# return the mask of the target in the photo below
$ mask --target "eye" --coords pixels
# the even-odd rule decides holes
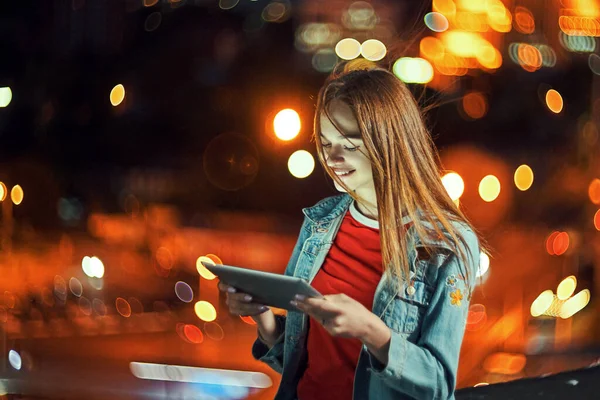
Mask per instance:
[[[355,146],[357,147],[344,147],[345,150],[352,152],[357,151],[359,148],[359,146]]]
[[[323,148],[329,148],[331,147],[331,143],[323,143],[321,144]]]

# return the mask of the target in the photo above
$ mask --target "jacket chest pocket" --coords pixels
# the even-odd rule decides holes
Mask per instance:
[[[434,288],[421,281],[413,279],[412,284],[405,284],[402,291],[396,295],[389,310],[390,314],[390,327],[398,332],[408,334],[412,333],[419,327],[424,314],[427,309]]]

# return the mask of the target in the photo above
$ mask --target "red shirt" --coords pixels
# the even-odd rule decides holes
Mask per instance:
[[[351,211],[346,214],[329,252],[321,268],[311,283],[314,288],[324,295],[343,293],[358,301],[371,311],[376,288],[382,276],[382,263],[380,239],[377,221],[369,220],[358,212],[352,203]],[[331,336],[320,323],[310,317],[307,345],[308,356],[307,367],[298,385],[297,392],[299,400],[340,399],[352,399],[354,375],[362,345],[359,340]],[[370,225],[366,226],[357,219]]]

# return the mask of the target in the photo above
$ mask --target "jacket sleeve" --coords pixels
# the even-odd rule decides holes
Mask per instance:
[[[252,355],[256,360],[264,362],[277,372],[282,374],[283,366],[284,346],[286,315],[276,315],[277,330],[281,333],[272,348],[269,348],[261,339],[259,334],[252,347]],[[305,241],[310,235],[310,229],[307,219],[305,218],[301,228],[299,236],[284,274],[293,277],[297,262],[303,247]]]
[[[475,244],[467,253],[470,281],[463,277],[464,267],[459,257],[451,253],[439,268],[438,279],[428,307],[423,317],[420,336],[416,343],[410,342],[401,334],[393,330],[388,355],[388,364],[384,365],[368,352],[373,374],[380,377],[384,383],[399,392],[412,398],[425,399],[447,399],[453,395],[455,389],[459,355],[468,313],[470,294],[473,289],[479,258],[479,249],[476,238],[469,241]]]

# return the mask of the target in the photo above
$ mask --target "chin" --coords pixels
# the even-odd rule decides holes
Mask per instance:
[[[346,193],[347,193],[347,190],[343,187],[339,185],[335,180],[334,183],[335,187],[339,192]]]

